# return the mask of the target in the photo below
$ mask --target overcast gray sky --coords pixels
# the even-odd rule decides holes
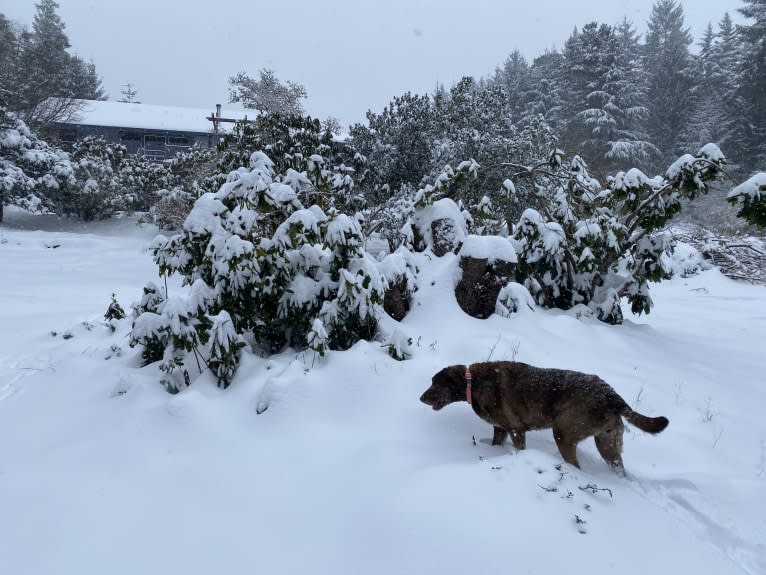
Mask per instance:
[[[643,32],[654,0],[469,0],[390,0],[373,2],[360,0],[212,0],[59,0],[59,11],[74,49],[80,56],[94,61],[110,99],[120,99],[121,86],[131,81],[144,103],[213,108],[216,103],[228,104],[227,78],[241,70],[255,76],[261,67],[273,68],[279,78],[304,84],[307,90],[306,110],[317,117],[336,116],[344,124],[363,120],[367,109],[379,111],[395,96],[408,91],[423,93],[432,91],[438,81],[448,87],[464,75],[487,76],[516,48],[529,59],[552,47],[560,48],[574,27],[594,20],[616,24],[624,15],[633,21],[639,32]],[[738,0],[684,0],[686,21],[697,39],[709,20],[716,24],[727,10],[738,21],[742,21],[735,9],[743,4]],[[35,0],[0,0],[0,13],[29,26],[33,17]]]

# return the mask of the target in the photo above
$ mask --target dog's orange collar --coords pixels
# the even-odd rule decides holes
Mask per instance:
[[[466,401],[472,405],[472,375],[469,366],[466,366],[465,375],[464,375],[466,382]]]

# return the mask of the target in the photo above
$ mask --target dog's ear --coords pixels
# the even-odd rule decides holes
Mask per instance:
[[[465,394],[466,382],[465,377],[466,365],[453,365],[445,369],[446,373],[445,375],[446,383],[450,390],[453,397],[453,401],[459,401],[465,398]]]
[[[462,376],[458,377],[458,373],[464,373],[460,371],[461,366],[455,365],[442,368],[433,378],[433,383],[445,388],[454,389],[458,386],[459,381]]]

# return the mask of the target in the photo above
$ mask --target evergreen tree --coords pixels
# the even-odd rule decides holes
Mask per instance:
[[[433,165],[433,141],[435,126],[435,110],[430,98],[426,95],[418,95],[408,92],[403,95],[395,97],[381,113],[367,112],[367,125],[357,124],[350,127],[351,142],[354,148],[366,157],[370,171],[369,186],[397,190],[403,185],[416,186],[424,175],[428,173]]]
[[[641,130],[646,113],[642,80],[637,57],[637,39],[630,23],[625,20],[619,30],[604,24],[588,23],[580,33],[575,33],[567,42],[564,55],[567,63],[568,110],[569,122],[562,136],[565,148],[591,157],[592,168],[601,174],[628,165],[644,165],[657,151]]]
[[[531,72],[530,67],[523,55],[518,50],[514,50],[508,57],[503,66],[496,71],[493,83],[502,87],[507,95],[511,119],[514,124],[519,124],[525,112],[525,108],[524,95],[531,89]]]
[[[124,103],[133,103],[140,104],[141,102],[137,100],[137,91],[132,84],[128,82],[128,83],[124,85],[121,91],[122,97],[117,101]]]
[[[9,105],[14,95],[12,89],[15,82],[16,74],[16,65],[21,44],[20,33],[15,25],[0,12],[0,105]]]
[[[614,36],[611,28],[605,24],[599,25],[595,21],[585,25],[581,32],[576,27],[566,42],[563,54],[565,59],[563,80],[566,86],[566,96],[564,104],[564,115],[567,120],[565,128],[561,130],[561,139],[564,148],[576,153],[588,153],[588,157],[594,157],[591,148],[588,144],[591,134],[591,128],[587,126],[582,116],[577,117],[584,109],[589,108],[588,96],[601,88],[614,55],[614,41]]]
[[[107,98],[101,83],[101,79],[96,72],[95,64],[92,62],[86,62],[75,55],[70,62],[69,80],[67,86],[69,92],[73,98],[88,100],[106,100]]]
[[[530,75],[528,87],[521,95],[521,106],[519,126],[524,127],[539,117],[556,132],[560,133],[566,125],[566,120],[564,115],[566,92],[564,76],[565,62],[564,56],[556,51],[548,51],[535,59],[530,69]]]
[[[695,72],[697,81],[693,95],[694,111],[690,117],[683,134],[683,142],[686,147],[697,145],[702,141],[708,141],[715,142],[719,141],[717,129],[721,122],[720,111],[717,100],[717,95],[713,85],[714,69],[717,65],[714,56],[714,45],[716,37],[712,23],[708,24],[699,43],[699,53],[695,60]]]
[[[714,34],[712,24],[708,26],[700,42],[700,52],[696,59],[695,70],[697,77],[694,93],[694,110],[684,131],[684,141],[689,149],[693,149],[706,142],[715,142],[725,149],[731,162],[736,165],[742,156],[743,127],[742,104],[738,91],[741,80],[742,52],[741,40],[730,17],[727,12],[719,23],[718,32]]]
[[[57,14],[58,4],[53,0],[40,0],[36,6],[36,12],[31,31],[21,29],[14,31],[4,18],[0,22],[0,52],[9,59],[0,58],[1,97],[9,109],[18,114],[25,123],[39,130],[55,122],[70,118],[80,107],[79,99],[104,99],[104,93],[93,63],[87,63],[77,56],[69,53],[70,43],[65,31],[65,25]]]
[[[446,163],[455,163],[465,158],[474,158],[478,161],[486,163],[494,163],[505,160],[501,157],[507,152],[507,142],[512,132],[509,103],[505,89],[498,84],[482,87],[471,77],[464,77],[451,89],[448,96],[435,111],[434,126],[435,147],[433,156],[435,160],[433,166],[440,171]],[[436,174],[421,172],[421,175],[431,176]]]
[[[26,83],[21,87],[21,99],[27,121],[37,126],[44,125],[53,120],[52,116],[59,116],[62,112],[58,103],[54,104],[48,100],[51,96],[64,97],[69,95],[67,85],[71,68],[71,57],[67,51],[70,47],[64,24],[57,13],[58,5],[54,0],[40,0],[37,4],[30,39],[21,56]]]
[[[661,165],[682,153],[682,132],[693,110],[694,76],[691,56],[689,50],[692,40],[689,29],[685,27],[683,9],[681,5],[674,0],[658,0],[654,5],[649,19],[645,47],[644,65],[647,75],[647,100],[648,114],[647,131],[653,144],[657,146],[662,154]]]
[[[737,27],[743,39],[742,81],[739,93],[743,103],[745,119],[744,150],[746,168],[752,169],[766,165],[766,0],[743,0],[745,5],[739,9],[740,13],[751,21],[747,24]]]

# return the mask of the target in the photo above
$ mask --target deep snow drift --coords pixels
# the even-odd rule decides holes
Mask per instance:
[[[760,574],[766,572],[766,388],[763,383],[766,288],[735,283],[714,270],[652,286],[656,308],[648,318],[630,316],[623,326],[609,326],[573,312],[525,310],[508,318],[473,319],[460,312],[452,291],[458,269],[456,257],[423,258],[414,308],[397,329],[412,339],[413,359],[393,361],[380,343],[360,343],[346,353],[331,352],[323,359],[295,351],[268,358],[248,356],[229,390],[217,390],[211,376],[189,365],[192,387],[173,397],[163,390],[156,367],[140,368],[140,351],[127,347],[128,319],[112,334],[101,319],[113,292],[126,309],[158,274],[145,247],[156,232],[126,219],[72,229],[67,221],[24,218],[10,210],[0,230],[0,559],[3,573],[185,573],[551,573],[632,574],[659,573]],[[642,414],[669,416],[671,426],[656,438],[628,426],[624,456],[628,479],[612,475],[590,439],[579,446],[580,470],[562,464],[550,431],[529,432],[526,452],[489,446],[492,429],[461,403],[435,413],[417,400],[436,371],[449,364],[481,361],[505,358],[599,374]]]

